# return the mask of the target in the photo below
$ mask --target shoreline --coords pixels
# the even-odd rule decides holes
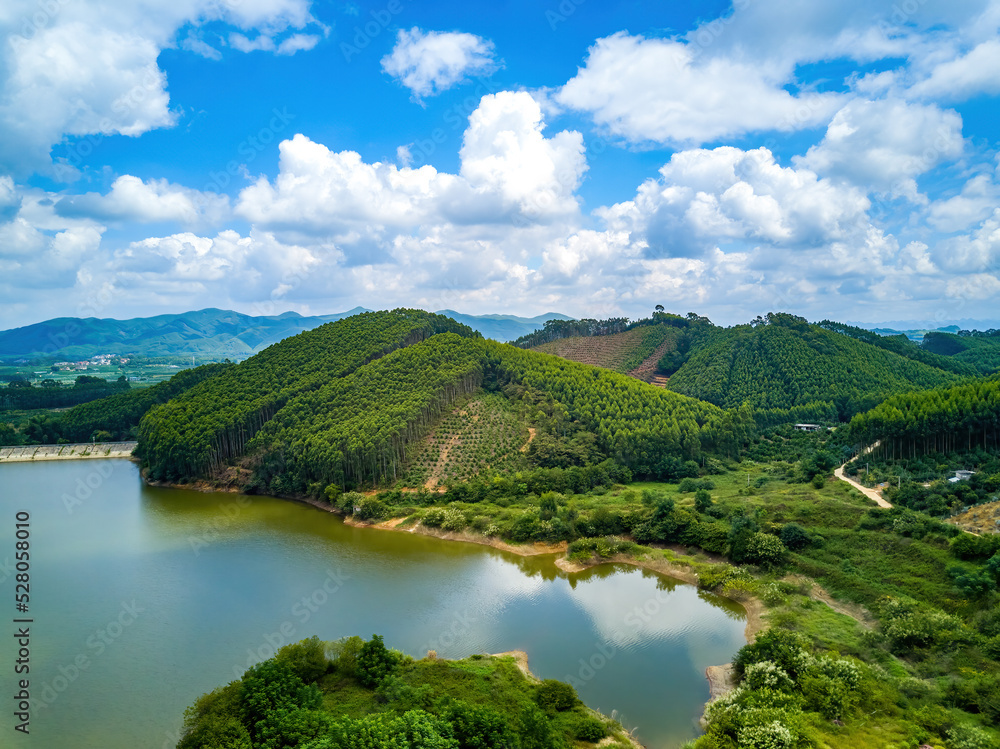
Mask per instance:
[[[528,680],[536,684],[541,683],[540,679],[530,670],[527,652],[522,650],[513,650],[488,655],[492,658],[500,658],[509,657],[513,658],[518,668]],[[625,738],[634,749],[648,749],[631,735],[623,726],[620,738]],[[586,707],[591,713],[603,721],[613,720],[594,708]],[[611,742],[615,737],[606,737],[599,745]]]
[[[83,443],[48,445],[5,446],[0,447],[0,463],[33,462],[60,460],[105,459],[133,459],[132,454],[137,444],[134,440],[121,442]]]
[[[524,557],[565,554],[569,545],[565,541],[554,544],[535,543],[529,546],[510,544],[499,539],[465,531],[457,532],[428,527],[419,523],[405,527],[400,527],[406,518],[392,518],[375,523],[352,519],[325,502],[307,497],[272,497],[278,499],[303,504],[340,517],[345,525],[355,528],[396,532],[416,533],[446,541],[473,543]],[[665,559],[639,559],[622,555],[616,555],[605,559],[593,559],[583,563],[571,561],[565,556],[554,558],[553,563],[563,573],[573,574],[604,564],[625,564],[671,577],[682,583],[697,586],[699,578],[696,572],[684,566],[673,564]],[[749,645],[767,625],[763,618],[765,607],[762,601],[752,597],[740,598],[714,593],[720,597],[735,602],[743,608],[746,616],[744,637]],[[708,683],[711,701],[733,689],[731,664],[707,666],[705,676]],[[143,476],[143,482],[153,486],[208,492],[239,493],[236,487],[218,487],[205,480],[187,484],[173,484],[166,482],[150,482]],[[643,747],[632,739],[634,746],[638,749]],[[500,655],[515,655],[514,651]],[[525,653],[525,668],[527,668],[527,657]]]

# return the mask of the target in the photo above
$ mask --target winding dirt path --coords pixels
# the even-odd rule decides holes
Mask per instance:
[[[894,506],[890,503],[882,498],[881,494],[875,490],[866,487],[854,480],[849,478],[844,475],[844,466],[841,466],[834,471],[835,477],[846,482],[854,488],[873,501],[880,507],[889,509]]]

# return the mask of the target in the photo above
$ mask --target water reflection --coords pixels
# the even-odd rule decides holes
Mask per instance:
[[[379,633],[393,646],[418,657],[431,649],[446,657],[520,649],[528,652],[532,669],[541,677],[573,680],[584,701],[607,712],[616,709],[650,746],[675,746],[696,734],[695,720],[708,693],[703,668],[727,661],[743,642],[742,609],[664,576],[623,565],[605,565],[569,576],[556,568],[552,556],[523,557],[481,545],[447,542],[417,534],[353,528],[319,509],[276,499],[143,487],[134,465],[118,460],[113,472],[83,505],[68,513],[59,498],[83,470],[79,463],[0,465],[0,511],[9,514],[31,496],[38,554],[32,577],[41,590],[35,615],[45,623],[33,668],[40,684],[50,683],[80,651],[95,656],[87,638],[114,619],[123,602],[133,600],[145,610],[46,711],[29,740],[14,736],[12,745],[119,749],[161,745],[196,696],[230,680],[286,642],[315,634],[324,639]],[[10,529],[3,526],[0,549],[10,548]],[[9,643],[1,644],[0,657],[9,663]],[[11,687],[5,671],[0,688]]]

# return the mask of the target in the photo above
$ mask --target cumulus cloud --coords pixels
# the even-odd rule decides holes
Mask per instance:
[[[788,132],[824,123],[842,102],[837,94],[803,92],[795,97],[782,87],[790,81],[777,78],[753,62],[724,58],[698,58],[693,47],[680,41],[632,36],[622,32],[599,40],[590,50],[584,67],[554,95],[556,101],[567,108],[589,112],[597,123],[613,134],[634,141],[649,141],[671,145],[696,145],[750,132],[773,130]]]
[[[949,198],[936,201],[929,206],[927,213],[928,222],[935,228],[944,232],[954,232],[964,230],[988,217],[1000,199],[1000,187],[990,176],[981,174],[973,177],[963,185],[960,193]]]
[[[964,147],[961,116],[953,110],[943,110],[935,105],[913,104],[894,99],[877,100],[856,100],[848,103],[833,118],[822,141],[809,149],[805,156],[796,159],[796,163],[822,175],[838,178],[872,191],[888,192],[918,199],[915,178],[944,162],[951,161],[961,156]]]
[[[497,68],[493,43],[473,34],[457,32],[423,31],[416,26],[408,31],[402,29],[398,31],[396,43],[391,53],[382,58],[381,64],[383,70],[412,92],[417,99],[438,94],[452,87],[471,75],[488,75]]]
[[[870,205],[862,191],[849,186],[839,186],[809,170],[781,167],[767,148],[745,151],[729,146],[711,150],[697,149],[675,153],[660,171],[661,178],[642,183],[634,199],[599,211],[608,225],[643,237],[650,257],[698,257],[724,244],[765,245],[784,248],[820,247],[858,235],[869,225],[866,212]]]
[[[166,180],[150,180],[145,182],[131,175],[123,175],[115,180],[110,191],[105,195],[89,193],[64,197],[57,202],[55,208],[60,215],[70,217],[88,217],[100,222],[115,221],[129,221],[143,223],[173,221],[188,225],[204,222],[219,222],[228,216],[229,200],[227,196],[202,192],[170,183]]]
[[[504,92],[485,96],[469,120],[461,152],[462,164],[459,175],[441,172],[429,165],[415,168],[380,162],[367,163],[354,151],[334,152],[300,134],[280,144],[279,173],[273,183],[264,176],[241,192],[236,211],[245,218],[264,227],[333,235],[342,243],[370,241],[372,237],[416,229],[428,224],[544,223],[579,211],[575,191],[586,168],[582,135],[566,130],[546,139],[540,108],[527,92]]]
[[[995,95],[1000,92],[1000,40],[990,39],[977,45],[966,53],[952,59],[948,59],[933,67],[927,76],[910,87],[908,93],[911,97],[948,101],[962,101],[976,95],[984,94]]]
[[[317,37],[294,33],[275,45],[276,36],[314,23],[309,11],[310,0],[258,0],[236,3],[220,3],[215,0],[150,0],[141,4],[110,3],[106,0],[82,0],[41,6],[31,0],[8,0],[0,17],[0,30],[7,42],[0,47],[0,127],[6,135],[0,142],[0,170],[21,174],[46,168],[51,147],[67,136],[137,135],[174,124],[178,115],[170,105],[166,76],[156,63],[162,49],[176,45],[200,55],[217,59],[219,54],[190,27],[216,20],[269,40],[275,52],[286,55],[313,46]],[[186,25],[189,29],[182,41],[174,38]]]
[[[938,265],[953,272],[967,274],[1000,273],[1000,208],[995,208],[990,216],[973,231],[967,234],[952,237],[942,242],[937,246],[934,254]]]

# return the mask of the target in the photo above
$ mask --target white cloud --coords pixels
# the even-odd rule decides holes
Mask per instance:
[[[216,0],[149,0],[140,4],[90,0],[40,5],[32,0],[7,0],[0,16],[0,31],[6,43],[0,46],[0,128],[6,136],[0,140],[0,170],[23,174],[47,168],[50,148],[67,136],[137,135],[174,124],[178,114],[171,108],[165,73],[157,65],[161,50],[177,45],[196,54],[218,60],[219,52],[198,37],[197,27],[211,21],[221,21],[269,40],[277,53],[286,54],[315,45],[312,35],[293,34],[275,46],[275,36],[314,23],[309,11],[310,0],[244,0],[238,3],[221,3]],[[189,27],[182,40],[175,37],[182,28]],[[70,167],[60,177],[76,176]]]
[[[599,40],[591,47],[584,67],[554,95],[557,102],[565,107],[591,113],[596,123],[613,134],[635,142],[650,141],[674,146],[696,145],[751,132],[774,131],[790,132],[824,123],[843,101],[838,94],[803,92],[794,96],[782,87],[791,81],[785,76],[776,76],[753,61],[714,57],[698,57],[693,46],[677,40],[650,39],[621,32]]]
[[[390,54],[382,58],[381,64],[384,71],[410,90],[416,98],[436,95],[450,88],[471,75],[488,75],[497,68],[493,43],[473,34],[456,32],[423,31],[416,27],[408,31],[402,29],[398,31],[396,43]]]
[[[961,101],[975,95],[984,94],[994,95],[1000,92],[1000,40],[990,39],[978,45],[963,55],[943,62],[934,67],[926,78],[914,84],[909,90],[909,96],[949,101]]]
[[[1000,187],[987,175],[977,175],[968,180],[963,186],[960,194],[944,199],[936,201],[929,206],[927,214],[928,222],[939,231],[948,232],[961,231],[985,219],[990,215],[1000,199]]]
[[[995,208],[991,216],[986,219],[971,233],[950,238],[940,243],[935,249],[934,256],[938,265],[950,271],[965,274],[1000,273],[1000,208]]]
[[[240,193],[236,212],[256,224],[271,228],[328,234],[345,244],[374,242],[383,244],[394,232],[411,231],[432,223],[471,225],[519,222],[523,226],[578,214],[578,204],[574,192],[586,167],[581,134],[566,130],[546,139],[539,106],[528,93],[503,92],[485,97],[470,117],[461,152],[462,166],[458,175],[441,172],[428,165],[416,169],[382,162],[367,163],[354,151],[334,152],[300,134],[280,144],[279,173],[273,183],[264,177]]]
[[[918,199],[915,178],[941,163],[951,161],[961,156],[963,149],[962,120],[958,113],[931,105],[911,104],[899,100],[889,99],[880,101],[858,100],[850,102],[833,117],[821,142],[810,148],[805,156],[796,158],[795,163],[813,170],[822,175],[843,179],[869,191],[888,192]]]
[[[293,34],[282,41],[278,46],[276,52],[280,55],[292,55],[299,51],[307,51],[313,49],[320,40],[319,35],[309,34]]]
[[[698,149],[675,153],[660,171],[661,177],[641,184],[634,199],[598,212],[611,228],[628,231],[648,244],[648,257],[698,257],[721,245],[770,246],[780,248],[815,248],[862,236],[868,225],[869,201],[860,190],[821,179],[813,171],[779,166],[768,149],[745,151],[728,146],[710,150]]]
[[[150,180],[145,182],[131,175],[123,175],[115,180],[109,193],[105,195],[90,193],[65,197],[56,202],[56,210],[60,215],[75,217],[89,217],[101,222],[114,221],[129,221],[143,223],[173,221],[188,225],[204,222],[218,223],[229,216],[229,200],[227,196],[203,192],[172,184],[164,180]]]

